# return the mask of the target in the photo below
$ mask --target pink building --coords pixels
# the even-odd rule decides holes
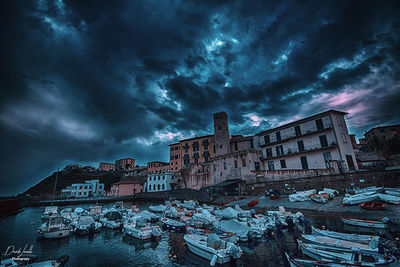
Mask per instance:
[[[112,184],[110,194],[112,196],[126,196],[133,195],[139,193],[144,192],[144,181],[142,180],[136,179],[138,180],[127,180],[121,181],[117,183]]]

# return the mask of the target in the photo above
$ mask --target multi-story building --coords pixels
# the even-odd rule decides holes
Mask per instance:
[[[310,174],[310,170],[314,171],[318,174],[330,174],[333,172],[344,172],[358,169],[352,145],[344,116],[348,113],[334,110],[330,110],[325,112],[268,130],[256,134],[254,143],[257,149],[262,149],[262,155],[261,162],[256,161],[254,162],[256,169],[265,170],[265,178],[279,176],[284,177],[289,174],[298,176],[303,172]],[[297,173],[293,173],[293,170],[301,170]]]
[[[122,171],[131,170],[135,168],[135,159],[129,158],[124,158],[126,159],[122,159],[116,160],[115,165],[115,170],[120,171]]]
[[[99,180],[88,180],[90,181],[85,181],[85,183],[81,183],[73,184],[65,189],[62,190],[61,193],[63,197],[92,197],[103,196],[104,194],[104,184],[100,183],[99,184]]]
[[[144,188],[145,180],[143,179],[136,179],[132,180],[125,180],[115,183],[111,185],[110,195],[113,196],[128,196],[133,195],[144,192]]]
[[[156,161],[147,163],[147,170],[148,170],[146,186],[147,192],[165,191],[169,190],[174,189],[176,184],[175,179],[174,173],[170,169],[170,164],[166,162]]]
[[[123,178],[125,179],[129,179],[131,177],[147,177],[147,167],[145,166],[137,166],[131,170],[124,173],[123,174]]]
[[[389,125],[387,126],[379,126],[371,129],[367,131],[364,135],[367,143],[372,141],[375,138],[382,140],[388,140],[392,138],[400,136],[400,125]]]
[[[115,169],[115,165],[112,163],[101,162],[99,165],[98,170],[101,171],[114,171]]]

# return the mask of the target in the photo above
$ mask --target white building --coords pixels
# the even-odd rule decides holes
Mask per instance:
[[[174,173],[168,171],[166,172],[160,172],[148,173],[148,175],[146,185],[147,192],[152,192],[165,191],[173,189],[170,185],[175,183],[175,178]]]
[[[104,184],[99,183],[99,180],[92,180],[88,181],[85,181],[85,183],[81,183],[73,184],[65,189],[62,190],[62,197],[90,197],[103,196],[104,194]]]
[[[268,130],[255,135],[254,142],[255,147],[262,150],[261,165],[261,170],[264,170],[264,178],[272,177],[281,178],[291,178],[290,175],[310,175],[329,174],[341,172],[346,172],[358,169],[352,145],[344,117],[347,113],[335,110],[330,110],[325,112]],[[297,169],[299,172],[292,172]]]

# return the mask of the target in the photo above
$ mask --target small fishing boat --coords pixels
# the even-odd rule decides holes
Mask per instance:
[[[344,197],[342,203],[343,201],[343,205],[355,205],[359,204],[363,202],[369,202],[378,199],[379,194],[374,192],[366,192],[360,194],[349,196]]]
[[[377,228],[382,229],[386,229],[387,227],[386,223],[384,221],[380,220],[358,219],[356,218],[342,217],[342,220],[344,224],[346,224],[361,227]]]
[[[149,210],[152,212],[161,213],[165,211],[166,209],[167,208],[163,205],[158,205],[156,206],[149,206]]]
[[[359,204],[360,207],[367,210],[383,210],[387,207],[385,207],[385,203],[379,202],[363,202]]]
[[[310,244],[305,244],[300,241],[298,241],[301,250],[303,254],[308,256],[316,260],[328,261],[332,261],[339,262],[343,264],[361,264],[361,266],[366,264],[379,265],[387,265],[395,261],[395,259],[393,256],[389,256],[373,252],[358,250],[344,250],[340,248],[337,248],[325,246]]]
[[[327,204],[328,200],[329,194],[325,193],[323,194],[310,194],[310,199],[316,202],[325,204],[326,202]]]
[[[251,201],[247,204],[249,208],[250,207],[254,207],[260,202],[258,200],[255,200]]]
[[[213,234],[206,237],[201,235],[185,234],[184,239],[190,251],[195,254],[203,258],[210,260],[210,265],[213,266],[217,263],[222,264],[230,262],[231,258],[236,259],[240,258],[242,256],[242,252],[241,248],[230,242],[225,242],[220,239],[217,235]]]
[[[97,222],[90,216],[81,216],[77,221],[71,224],[73,227],[74,225],[74,230],[75,234],[82,235],[90,234],[99,232],[102,226],[103,225],[99,222]]]
[[[374,264],[364,263],[361,264],[359,263],[352,264],[347,262],[348,263],[343,263],[324,260],[303,259],[298,258],[292,259],[285,251],[285,255],[290,266],[291,267],[309,267],[307,266],[314,267],[349,267],[353,266],[362,267],[360,266],[370,267],[375,266]]]
[[[49,217],[54,216],[52,215],[57,215],[58,213],[58,207],[56,206],[47,206],[49,207],[45,207],[45,211],[44,212],[41,216],[41,220],[44,221],[48,221]]]
[[[157,225],[152,226],[150,223],[144,223],[144,219],[140,220],[133,219],[125,223],[123,229],[126,234],[135,238],[137,238],[143,240],[161,236],[162,230],[161,232],[161,228]]]
[[[318,235],[325,236],[338,239],[365,244],[369,244],[372,239],[374,239],[379,240],[379,236],[366,235],[354,234],[343,233],[318,229],[312,226],[311,228],[312,230],[312,234],[314,235]]]
[[[100,221],[104,227],[112,229],[117,229],[121,228],[123,224],[122,219],[123,218],[121,213],[115,210],[114,210],[106,213],[103,218],[100,219]]]
[[[233,233],[238,237],[239,241],[243,242],[247,242],[248,240],[248,235],[250,228],[248,227],[246,222],[241,222],[236,219],[231,219],[233,220],[224,220],[216,221],[213,223],[213,227],[218,231],[222,232],[229,235]]]
[[[350,241],[337,239],[325,236],[315,235],[309,235],[303,234],[302,237],[307,241],[312,243],[321,245],[326,246],[352,250],[352,249],[356,249],[366,251],[370,251],[377,252],[378,250],[378,242],[380,241],[372,239],[370,243],[368,244],[364,244],[353,242]]]
[[[380,200],[391,204],[398,205],[400,204],[400,196],[397,196],[385,194],[379,194],[378,196]]]
[[[183,223],[170,219],[166,218],[162,218],[161,220],[163,229],[168,230],[175,232],[182,233],[186,232],[186,225]]]
[[[71,235],[73,231],[73,228],[63,222],[63,218],[60,216],[53,216],[49,218],[48,222],[45,223],[41,225],[41,226],[38,230],[39,235],[44,238],[49,239],[54,239],[66,237]]]

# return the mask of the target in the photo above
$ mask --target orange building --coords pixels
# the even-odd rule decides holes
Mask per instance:
[[[170,168],[169,166],[170,166],[168,162],[154,161],[152,162],[148,162],[147,165],[147,173],[149,174],[153,174],[169,172]]]
[[[197,137],[181,140],[177,143],[169,145],[170,149],[170,170],[174,172],[180,171],[184,166],[188,166],[189,164],[193,164],[208,163],[215,154],[214,135],[209,135],[205,136]]]
[[[135,168],[135,159],[129,158],[124,158],[126,159],[122,159],[116,160],[115,165],[115,170],[123,171],[124,170],[131,170]]]

